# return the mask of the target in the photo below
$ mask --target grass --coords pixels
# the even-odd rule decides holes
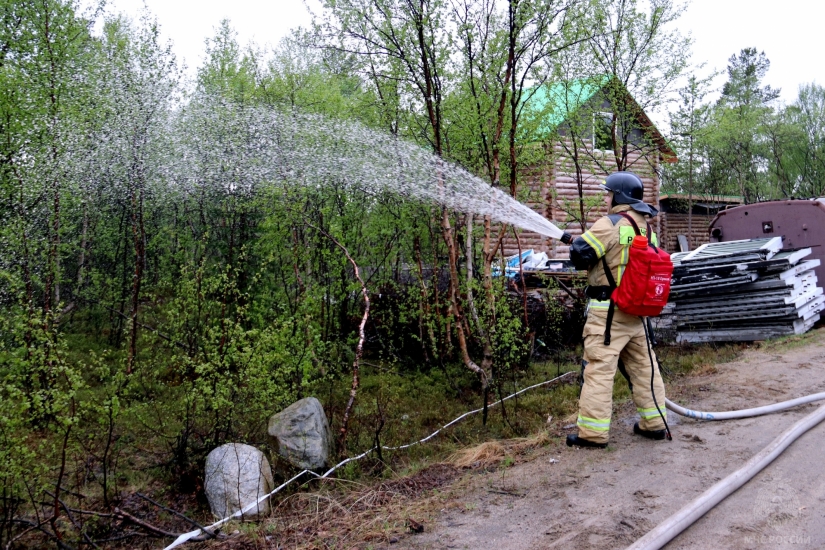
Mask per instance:
[[[505,468],[515,464],[515,456],[524,454],[528,451],[542,447],[548,444],[551,439],[547,431],[541,431],[529,437],[489,441],[459,450],[448,457],[447,462],[459,468],[486,468],[495,464]]]
[[[818,340],[822,340],[825,335],[825,324],[800,335],[789,335],[760,343],[760,349],[777,352],[787,351],[804,346]]]
[[[280,547],[301,549],[364,548],[392,543],[405,533],[416,530],[422,521],[427,521],[439,508],[445,497],[438,489],[456,479],[461,474],[456,467],[436,464],[421,470],[414,475],[375,484],[343,483],[339,480],[331,480],[311,486],[312,492],[296,492],[277,503],[272,516],[256,526],[255,534],[233,540],[211,543],[209,547],[234,548],[254,548],[260,540],[277,540]]]
[[[575,383],[533,390],[490,410],[487,425],[482,425],[480,414],[469,418],[443,432],[429,443],[386,457],[384,465],[354,466],[350,478],[368,475],[387,477],[411,475],[437,462],[445,461],[460,468],[471,466],[486,468],[523,456],[519,445],[528,440],[527,448],[535,449],[544,445],[565,426],[575,422],[579,389]],[[459,367],[452,371],[387,376],[386,368],[366,373],[359,399],[360,445],[368,446],[374,441],[364,427],[376,413],[375,404],[384,399],[382,411],[386,421],[381,436],[382,443],[389,445],[402,444],[419,439],[466,411],[478,407],[478,389],[473,387],[473,379]],[[680,377],[704,376],[716,373],[722,364],[736,360],[751,346],[743,344],[706,344],[690,346],[659,347],[657,353],[666,382],[678,384]],[[567,362],[538,361],[505,382],[496,398],[562,373],[580,370],[579,365],[568,357]],[[760,344],[759,349],[781,351],[805,345],[820,337],[822,331],[812,331],[804,335],[788,337]],[[632,398],[627,383],[622,376],[615,376],[613,401],[618,406]],[[459,383],[449,384],[451,375]]]
[[[430,443],[384,457],[385,462],[356,465],[348,474],[349,481],[330,481],[321,486],[309,485],[274,504],[273,516],[258,526],[257,541],[266,533],[286,547],[307,548],[358,548],[379,547],[411,531],[410,522],[428,521],[444,508],[473,506],[460,499],[462,471],[475,470],[504,472],[512,466],[540,455],[544,447],[560,441],[565,426],[575,421],[579,388],[577,383],[548,388],[539,388],[508,402],[504,410],[491,409],[487,425],[482,427],[480,414],[469,418],[439,435]],[[387,368],[366,372],[359,399],[362,404],[359,412],[362,423],[376,411],[369,404],[383,401],[383,413],[386,417],[383,442],[392,445],[417,439],[469,409],[478,407],[477,394],[448,383],[449,372],[388,375]],[[718,364],[735,360],[747,346],[738,345],[657,348],[661,362],[668,368],[667,380],[713,373]],[[560,372],[579,371],[579,364],[570,361],[565,364],[554,362],[534,362],[503,388],[502,394],[554,377]],[[617,376],[614,385],[614,402],[617,407],[630,398],[629,388],[622,376]],[[234,543],[226,542],[224,548],[235,548]],[[454,371],[454,376],[463,377],[461,371]]]
[[[266,546],[270,536],[285,548],[361,548],[385,546],[450,504],[449,487],[456,486],[466,470],[509,471],[509,467],[541,455],[545,446],[558,444],[576,418],[579,387],[574,376],[572,383],[534,389],[489,410],[486,425],[480,413],[462,420],[425,444],[403,450],[373,454],[336,472],[337,479],[291,487],[273,502],[273,515],[258,524],[232,524],[224,532],[240,531],[228,539],[204,543],[207,547],[244,548]],[[405,370],[372,357],[362,365],[362,382],[351,421],[346,455],[353,456],[377,444],[393,446],[416,442],[467,411],[482,406],[479,380],[463,366],[454,364],[416,370]],[[135,492],[145,493],[208,524],[209,511],[197,490],[203,466],[194,455],[181,471],[162,464],[182,430],[171,412],[179,409],[174,400],[182,395],[179,387],[156,384],[126,396],[135,404],[120,411],[112,443],[116,463],[109,465],[117,482],[112,492],[124,498]],[[657,348],[668,384],[682,377],[714,373],[719,364],[736,359],[747,346],[739,345]],[[498,383],[488,399],[490,403],[526,387],[580,369],[579,350],[569,350],[550,361],[533,361],[525,368],[499,370]],[[114,388],[95,381],[96,371],[122,362],[117,352],[96,363],[106,346],[91,347],[78,337],[69,335],[70,360],[93,366],[86,372],[87,384],[81,391],[90,403],[103,403]],[[306,389],[304,395],[317,395],[327,406],[333,420],[339,418],[348,396],[348,381],[326,379]],[[99,478],[103,460],[95,458],[78,463],[76,477],[84,479],[87,500],[100,501]],[[99,453],[106,442],[106,423],[77,427],[77,444]],[[170,530],[191,528],[131,500],[133,510]],[[807,344],[818,336],[811,334],[761,344],[761,349],[779,351]],[[631,397],[624,377],[615,377],[613,400],[618,408]],[[193,436],[194,441],[208,451],[207,433]],[[179,478],[191,476],[191,490],[185,490]],[[105,420],[105,414],[95,413],[97,421]],[[155,425],[156,416],[165,422]]]
[[[385,478],[414,474],[434,463],[445,461],[460,468],[471,466],[485,468],[499,464],[508,457],[518,460],[527,454],[522,452],[522,447],[533,449],[546,445],[566,427],[575,422],[579,392],[578,382],[573,382],[550,388],[538,388],[490,409],[487,425],[482,425],[481,414],[469,417],[444,431],[424,445],[385,455],[382,464],[374,458],[352,466],[346,477],[354,480],[366,476]],[[385,421],[379,439],[385,445],[399,445],[423,438],[462,413],[479,407],[477,387],[473,392],[472,379],[460,371],[452,374],[459,378],[466,389],[458,392],[448,382],[449,372],[420,373],[415,375],[389,374],[386,369],[365,372],[355,423],[360,426],[354,430],[355,445],[352,452],[370,447],[376,441],[369,427],[382,414]],[[677,381],[680,377],[713,374],[719,364],[735,360],[746,347],[741,345],[658,347],[657,352],[668,383]],[[572,361],[565,363],[537,361],[506,382],[490,401],[507,395],[519,389],[554,377],[561,373],[579,371],[580,366]],[[624,377],[615,376],[613,398],[617,407],[632,397]]]
[[[733,361],[739,358],[741,354],[748,346],[741,344],[706,344],[700,345],[661,347],[656,350],[657,356],[662,368],[664,378],[666,382],[681,376],[709,374],[714,373],[717,365]]]
[[[365,369],[351,434],[350,454],[371,447],[375,442],[377,432],[381,443],[388,446],[403,445],[423,438],[465,412],[482,407],[480,388],[469,372],[460,367],[458,371],[432,371],[425,373],[389,373],[384,369]],[[486,425],[482,423],[482,413],[470,416],[441,433],[427,443],[402,451],[385,454],[386,476],[413,469],[418,461],[444,460],[458,449],[490,440],[519,438],[538,432],[546,427],[548,414],[558,420],[574,408],[578,397],[578,385],[562,385],[554,388],[538,388],[489,409]],[[559,372],[563,373],[579,369],[575,364],[555,365],[537,363],[505,380],[488,396],[491,403],[527,386],[553,378]],[[360,466],[361,473],[376,474],[381,465],[374,463]]]

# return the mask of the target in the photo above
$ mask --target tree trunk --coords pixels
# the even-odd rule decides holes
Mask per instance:
[[[690,142],[689,159],[688,170],[689,168],[688,182],[688,234],[687,238],[688,244],[688,249],[692,250],[693,247],[692,242],[692,210],[693,200],[692,196],[693,190],[693,176],[694,178],[693,169],[694,158],[693,141],[693,135],[691,131]]]
[[[467,368],[479,375],[482,383],[482,387],[486,388],[488,383],[488,375],[471,358],[469,354],[467,339],[465,334],[462,316],[458,300],[459,281],[457,265],[457,252],[453,235],[453,231],[447,210],[443,208],[442,213],[442,225],[443,237],[448,249],[450,277],[450,287],[449,291],[450,299],[450,307],[451,313],[455,321],[456,331],[459,347],[463,362]]]
[[[142,189],[132,190],[132,227],[135,257],[135,266],[133,276],[130,323],[130,340],[127,359],[127,374],[131,374],[134,368],[137,350],[139,300],[143,273],[145,250],[144,246],[145,240],[145,232],[143,216],[143,194]]]

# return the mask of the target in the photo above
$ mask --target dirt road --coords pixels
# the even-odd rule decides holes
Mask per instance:
[[[608,450],[569,449],[560,443],[548,447],[535,460],[493,473],[474,476],[467,489],[456,496],[458,504],[444,509],[424,533],[403,538],[394,548],[547,549],[599,549],[624,548],[753,456],[794,422],[811,412],[818,404],[806,405],[790,411],[756,418],[719,422],[702,422],[669,415],[674,441],[650,441],[631,434],[636,412],[629,403],[620,406],[612,427]],[[808,432],[767,468],[668,545],[668,549],[728,549],[825,548],[825,422]],[[747,350],[738,361],[719,365],[707,375],[687,377],[668,390],[671,398],[693,409],[711,411],[738,409],[776,402],[825,390],[825,329],[819,329],[801,347]]]

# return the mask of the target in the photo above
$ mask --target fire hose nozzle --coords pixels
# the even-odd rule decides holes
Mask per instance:
[[[573,241],[573,236],[566,232],[564,232],[561,237],[560,241],[565,244],[569,244]]]

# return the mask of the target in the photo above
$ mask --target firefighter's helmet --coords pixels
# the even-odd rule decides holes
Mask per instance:
[[[629,205],[635,210],[643,214],[654,216],[658,213],[657,209],[643,202],[644,190],[644,186],[640,178],[635,173],[627,171],[616,172],[608,176],[603,184],[599,185],[600,189],[613,193],[613,206],[625,204]]]

